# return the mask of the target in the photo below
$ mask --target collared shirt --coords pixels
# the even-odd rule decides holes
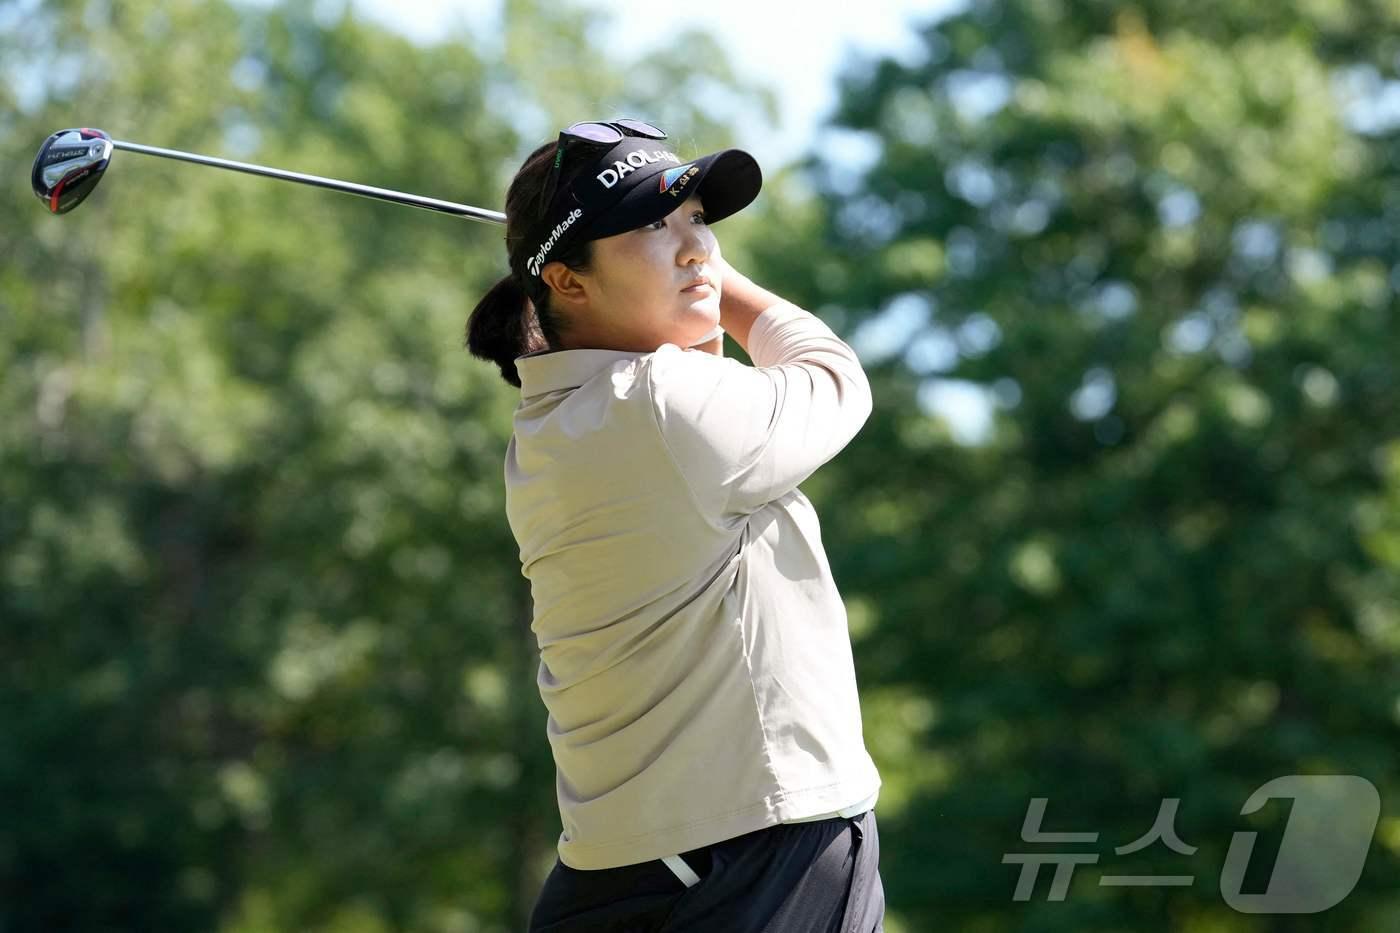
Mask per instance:
[[[523,388],[505,463],[507,515],[532,592],[534,630],[541,655],[536,682],[546,708],[562,828],[557,851],[565,866],[597,870],[663,858],[770,826],[871,808],[882,781],[865,745],[846,613],[822,544],[817,513],[797,485],[843,449],[869,417],[872,393],[856,354],[817,317],[785,301],[756,318],[747,348],[755,365],[666,343],[651,353],[582,349],[528,354],[516,360]]]

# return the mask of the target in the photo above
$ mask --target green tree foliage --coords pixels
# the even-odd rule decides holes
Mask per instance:
[[[855,63],[828,135],[846,156],[768,175],[765,206],[725,222],[725,251],[755,277],[849,330],[870,361],[878,408],[854,446],[808,482],[850,613],[868,741],[886,780],[879,807],[891,930],[1394,929],[1400,824],[1385,811],[1358,890],[1322,917],[1250,917],[1227,908],[1215,886],[1232,832],[1258,830],[1260,852],[1276,850],[1287,807],[1239,815],[1251,790],[1284,773],[1359,773],[1394,800],[1400,629],[1400,503],[1396,131],[1376,102],[1395,90],[1397,14],[1383,3],[1124,3],[991,0],[917,30],[923,55]],[[634,63],[602,55],[582,10],[526,0],[505,3],[499,32],[419,48],[310,0],[268,9],[214,3],[0,2],[0,161],[7,166],[0,253],[0,607],[0,929],[517,930],[553,858],[558,824],[526,588],[503,513],[501,459],[516,394],[459,347],[465,313],[505,267],[497,229],[371,201],[119,152],[101,189],[71,217],[48,217],[25,188],[34,149],[55,128],[94,124],[123,137],[497,207],[520,158],[563,122],[633,110],[671,129],[684,154],[725,145],[733,108],[772,106],[738,85],[719,44],[693,32]],[[1099,835],[1100,861],[1078,870],[1066,900],[1013,901],[1021,824],[1031,797],[1049,797],[1045,829]],[[1197,852],[1112,852],[1147,833],[1165,797],[1181,798],[1175,829]],[[936,408],[954,389],[984,400],[993,416],[985,438],[955,433]],[[1106,874],[1194,874],[1191,888],[1101,888]]]
[[[819,199],[776,207],[772,221],[795,234],[753,244],[769,282],[852,329],[876,382],[876,412],[854,445],[808,485],[823,501],[824,535],[851,612],[868,739],[886,782],[880,806],[891,930],[1392,930],[1399,921],[1400,822],[1385,812],[1356,892],[1320,918],[1252,917],[1226,907],[1218,883],[1232,832],[1259,831],[1262,872],[1245,891],[1262,892],[1288,809],[1286,800],[1245,818],[1239,811],[1253,789],[1285,774],[1358,774],[1375,783],[1385,803],[1400,800],[1395,753],[1400,737],[1400,376],[1395,288],[1400,287],[1400,134],[1379,101],[1396,90],[1400,13],[1385,3],[1089,2],[988,0],[918,29],[920,53],[853,63],[826,138],[843,159],[814,157],[806,165]],[[1001,863],[1006,852],[1098,851],[1099,864],[1080,868],[1064,901],[1048,901],[1049,867],[1029,902],[1012,901],[1019,866]],[[1197,852],[1113,852],[1148,833],[1164,798],[1180,798],[1176,831]],[[1031,797],[1048,797],[1046,831],[1100,833],[1097,845],[1028,845],[1018,838]],[[992,419],[984,437],[958,435],[937,412],[952,389],[982,400]],[[1191,887],[1100,887],[1102,875],[1195,875]]]
[[[617,105],[660,114],[678,140],[731,145],[718,116],[652,85],[623,82],[627,64],[591,45],[584,14],[557,4],[507,3],[501,35],[468,35],[420,48],[324,3],[292,2],[269,9],[200,2],[0,3],[0,155],[7,178],[0,245],[0,631],[0,929],[475,931],[519,929],[553,860],[559,829],[526,585],[504,515],[502,459],[517,393],[461,348],[466,313],[506,268],[500,228],[324,191],[118,151],[100,189],[72,215],[50,217],[27,191],[28,168],[42,139],[58,128],[95,124],[120,139],[252,161],[496,208],[519,161],[564,121],[611,116]],[[734,79],[714,47],[687,74],[726,88]],[[654,77],[673,59],[662,50],[635,65]]]

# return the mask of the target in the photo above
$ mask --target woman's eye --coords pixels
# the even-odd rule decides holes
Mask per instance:
[[[646,225],[644,229],[653,230],[661,230],[665,225],[665,218],[661,218]],[[703,211],[694,211],[691,216],[692,222],[697,221],[703,224],[707,222]]]

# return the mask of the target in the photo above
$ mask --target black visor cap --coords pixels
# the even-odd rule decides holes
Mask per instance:
[[[615,235],[644,226],[667,216],[693,194],[698,194],[703,204],[707,223],[713,224],[739,211],[754,201],[761,189],[762,175],[759,165],[749,153],[739,149],[725,149],[686,163],[664,163],[656,167],[629,174],[619,182],[626,188],[624,194],[587,228],[587,238],[594,239]]]

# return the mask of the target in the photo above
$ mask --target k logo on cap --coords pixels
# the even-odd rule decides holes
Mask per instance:
[[[699,169],[693,162],[674,168],[664,170],[660,176],[660,191],[677,196],[684,190],[693,176],[699,173]]]

